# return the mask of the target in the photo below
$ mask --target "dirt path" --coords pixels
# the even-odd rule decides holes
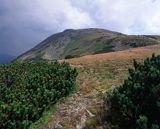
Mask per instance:
[[[71,59],[67,60],[65,60],[78,69],[79,73],[79,75],[77,79],[77,83],[79,87],[78,91],[72,95],[66,98],[64,102],[58,105],[57,109],[58,109],[53,116],[53,117],[49,123],[43,127],[40,128],[43,129],[82,129],[82,128],[85,124],[85,123],[89,121],[89,124],[92,124],[96,126],[96,128],[101,128],[96,121],[97,109],[101,108],[103,103],[102,99],[100,95],[104,93],[116,85],[120,85],[127,76],[127,72],[128,68],[132,67],[132,60],[135,59],[141,61],[146,57],[151,56],[153,52],[157,53],[158,55],[160,52],[160,46],[151,46],[153,47],[148,47],[131,49],[123,51],[107,53],[104,54],[90,55],[78,58]]]

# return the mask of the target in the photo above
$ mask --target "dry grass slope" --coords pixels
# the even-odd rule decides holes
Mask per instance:
[[[160,45],[154,45],[156,46],[151,46],[147,47],[131,49],[123,51],[107,53],[105,54],[90,55],[72,59],[66,60],[62,60],[60,61],[65,61],[70,63],[73,67],[77,67],[79,74],[77,81],[79,88],[77,92],[73,94],[64,101],[57,105],[57,111],[48,119],[48,123],[38,128],[45,129],[52,129],[56,128],[69,129],[82,129],[81,127],[85,125],[86,124],[92,125],[98,129],[102,128],[99,123],[97,119],[101,119],[100,118],[97,114],[98,110],[102,107],[102,103],[103,103],[101,95],[107,91],[122,83],[123,81],[127,76],[127,74],[128,68],[132,67],[133,58],[141,62],[145,58],[152,55],[152,53],[159,54],[160,54]]]

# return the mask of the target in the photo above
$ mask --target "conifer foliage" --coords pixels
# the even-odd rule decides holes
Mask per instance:
[[[51,105],[55,104],[59,99],[68,95],[75,87],[75,82],[77,74],[76,69],[70,67],[69,63],[63,63],[61,64],[57,62],[51,63],[42,61],[38,62],[31,62],[17,63],[13,63],[5,65],[0,65],[0,129],[27,129],[30,125],[41,117],[43,112],[48,109]]]
[[[160,127],[160,56],[156,56],[154,55],[150,58],[145,59],[144,63],[142,64],[138,63],[134,60],[134,67],[133,69],[129,69],[129,75],[128,79],[125,80],[123,85],[116,88],[111,93],[107,93],[107,96],[105,101],[107,106],[109,106],[109,110],[110,114],[106,119],[110,121],[114,126],[112,126],[112,128],[117,129],[159,129]]]

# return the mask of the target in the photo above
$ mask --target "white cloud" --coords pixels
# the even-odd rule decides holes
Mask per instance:
[[[13,21],[21,24],[24,26],[29,27],[31,23],[33,25],[40,25],[44,30],[52,32],[61,31],[68,28],[80,28],[95,27],[99,27],[113,30],[131,34],[141,34],[145,33],[149,34],[160,33],[160,22],[159,24],[160,18],[160,0],[57,0],[59,1],[53,0],[22,0],[17,2],[17,0],[5,0],[8,4],[8,8],[10,16],[5,18],[10,22]]]
[[[91,26],[95,25],[95,23],[93,19],[89,16],[87,12],[85,12],[79,8],[75,7],[71,5],[70,1],[66,0],[60,0],[56,1],[50,0],[28,0],[26,4],[26,0],[23,3],[24,8],[22,11],[20,15],[28,16],[24,20],[32,22],[43,25],[41,27],[51,31],[55,30],[58,31],[62,30],[66,28],[78,28]],[[27,6],[25,5],[28,4],[30,4]]]
[[[160,0],[133,0],[86,0],[82,0],[77,2],[76,0],[71,0],[73,4],[74,5],[85,10],[85,11],[89,13],[92,18],[96,23],[98,27],[100,27],[113,30],[122,32],[130,34],[160,34],[160,7]],[[90,1],[90,4],[87,4],[87,1]]]

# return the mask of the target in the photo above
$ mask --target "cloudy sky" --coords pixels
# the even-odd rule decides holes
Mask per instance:
[[[111,30],[117,31],[128,34],[156,34],[160,35],[160,0],[0,0],[0,55],[4,54],[16,56],[31,48],[44,39],[52,34],[62,31],[69,28],[75,29],[82,28],[103,28]]]

